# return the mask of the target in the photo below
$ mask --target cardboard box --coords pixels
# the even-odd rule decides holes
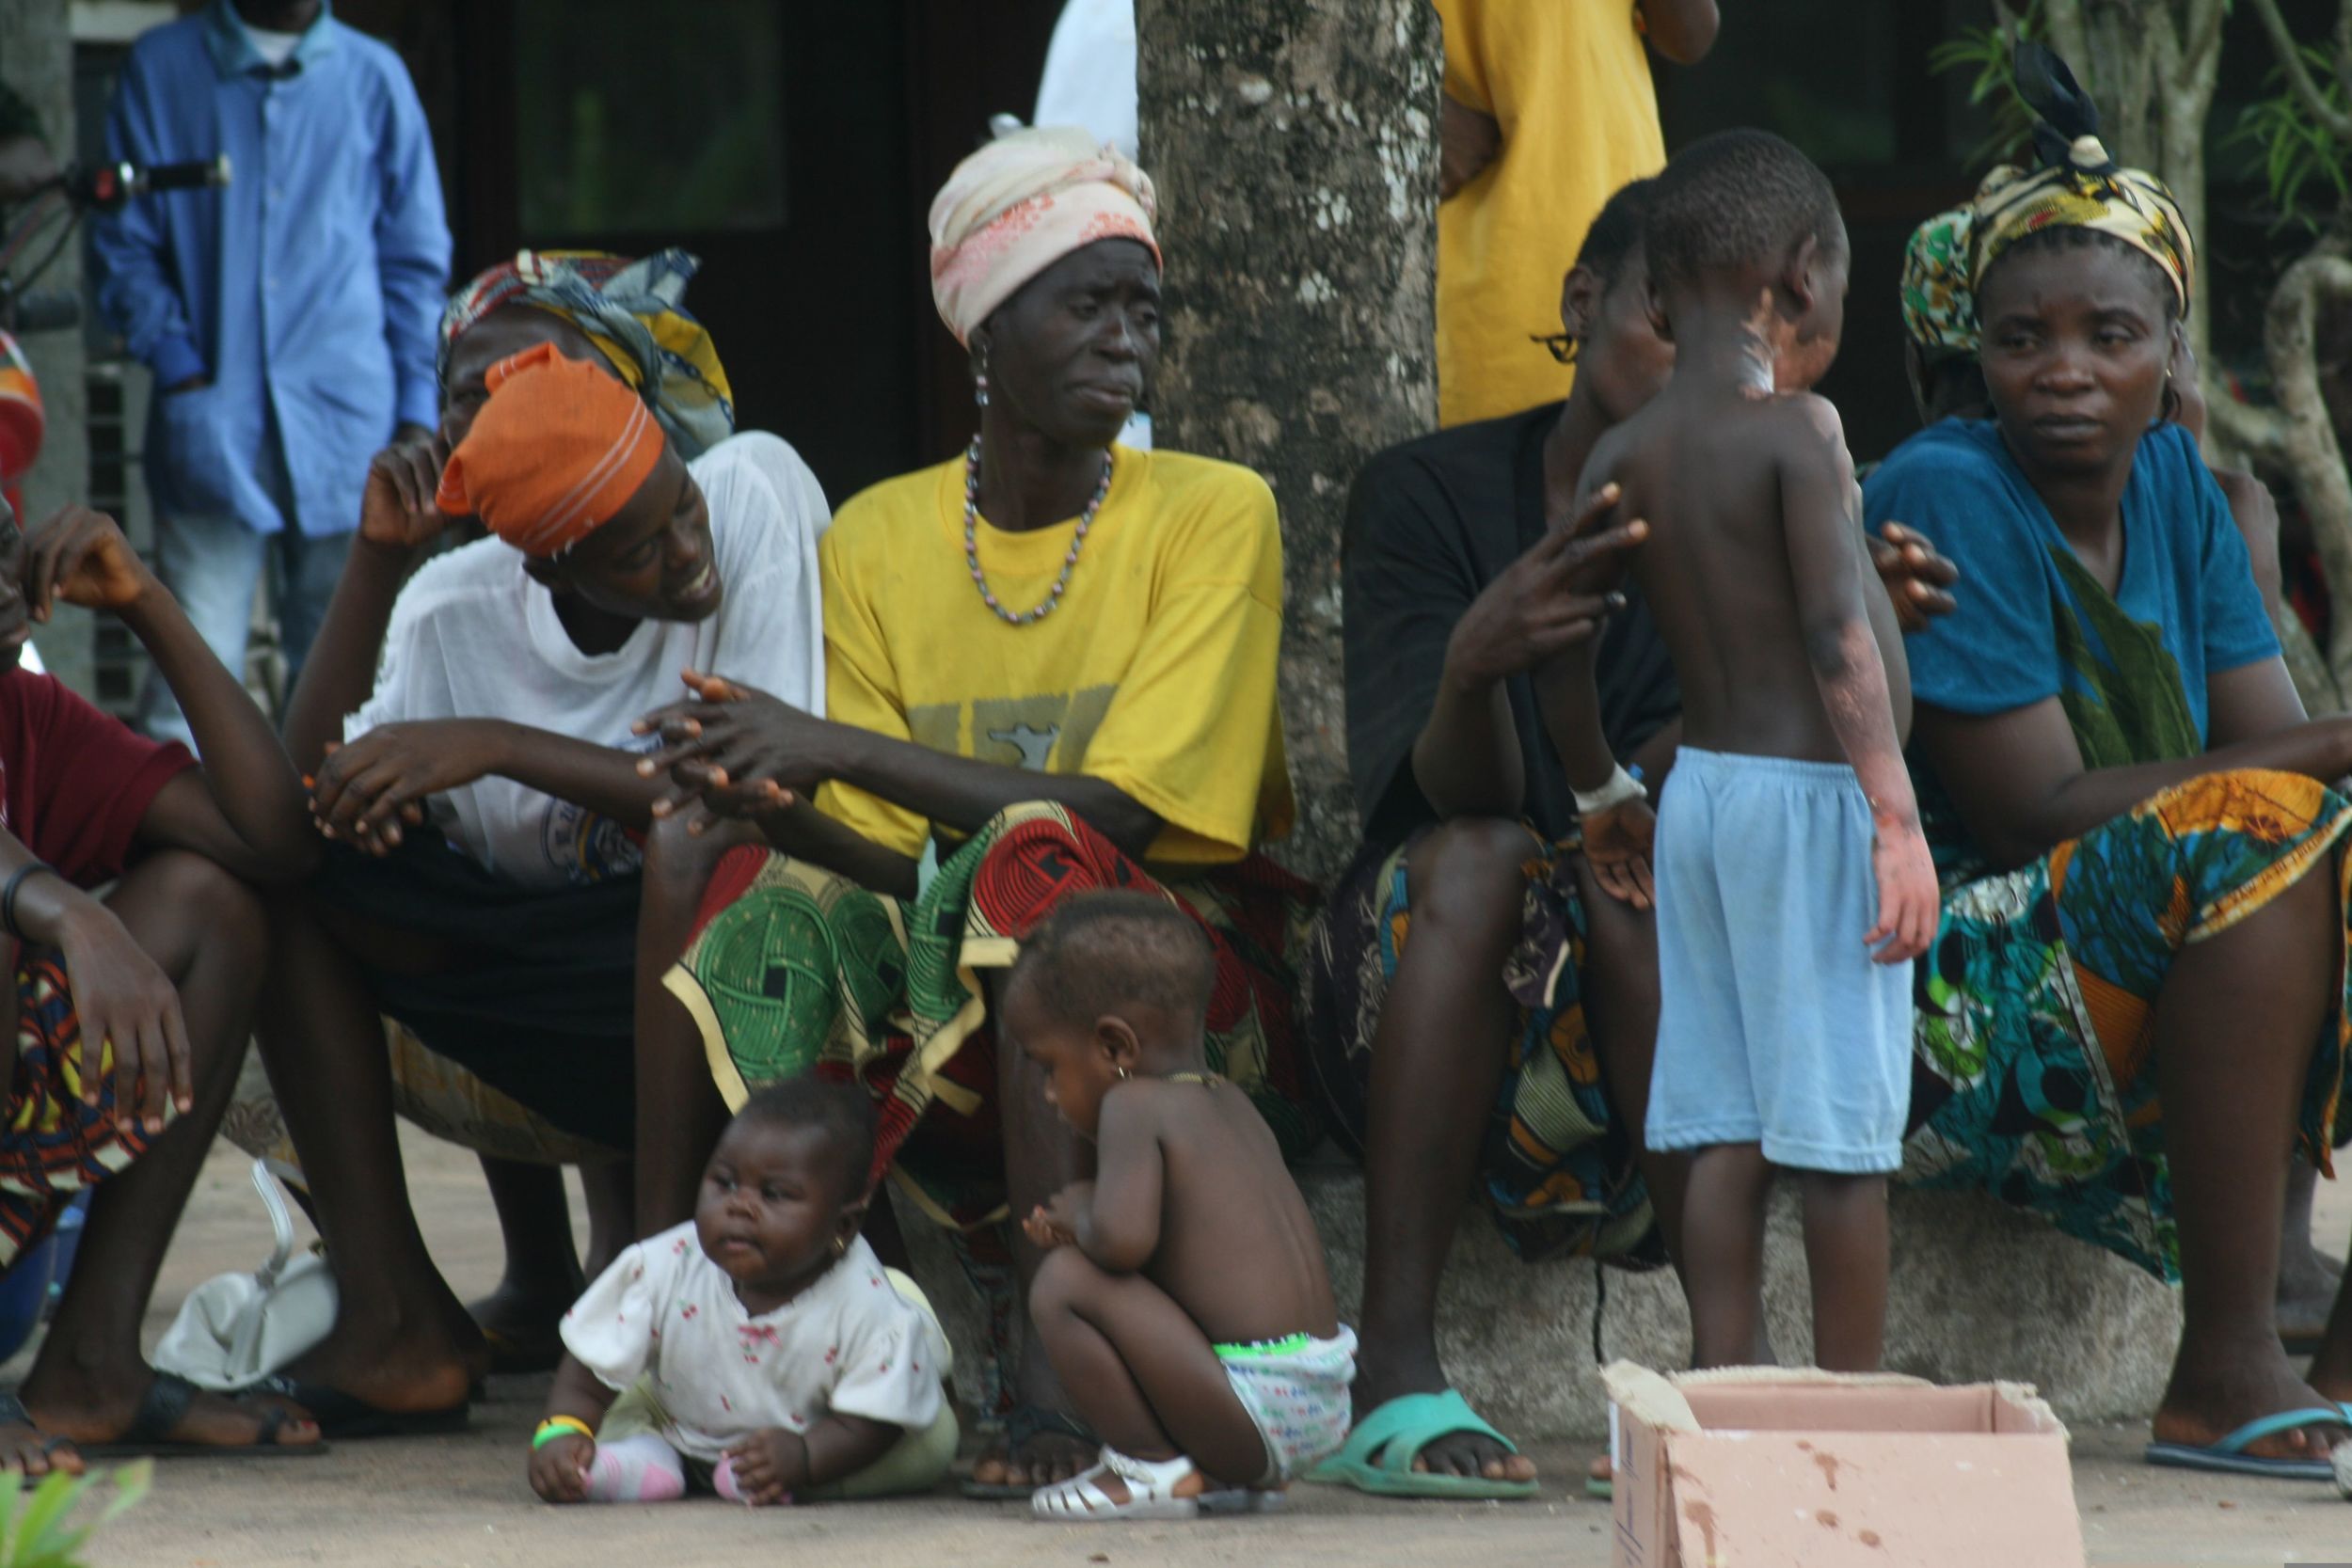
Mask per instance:
[[[2063,1427],[2029,1386],[1998,1384],[1948,1387],[1894,1375],[1849,1376],[1780,1369],[1728,1369],[1668,1376],[1622,1361],[1604,1371],[1615,1468],[1613,1568],[2077,1568],[2086,1562]]]

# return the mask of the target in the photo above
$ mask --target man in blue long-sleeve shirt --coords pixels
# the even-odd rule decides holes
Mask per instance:
[[[156,379],[145,456],[157,513],[159,572],[224,664],[242,673],[255,584],[268,571],[289,664],[298,665],[318,627],[358,521],[369,459],[401,430],[430,431],[437,416],[434,341],[452,251],[422,106],[401,61],[389,48],[335,21],[326,0],[214,0],[200,12],[147,33],[131,51],[108,120],[107,157],[142,164],[230,157],[230,187],[140,198],[93,229],[100,307]],[[150,682],[141,718],[158,737],[186,737],[185,725],[162,683]]]

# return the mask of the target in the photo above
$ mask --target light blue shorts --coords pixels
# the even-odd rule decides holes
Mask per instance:
[[[1661,1151],[1760,1142],[1765,1159],[1783,1167],[1852,1174],[1891,1172],[1899,1166],[1911,1076],[1912,965],[1876,965],[1863,941],[1877,920],[1870,808],[1850,767],[1684,749],[1679,752],[1664,790],[1654,851],[1662,1005],[1645,1141]]]

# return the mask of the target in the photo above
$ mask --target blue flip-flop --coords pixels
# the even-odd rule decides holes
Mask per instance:
[[[2337,1427],[2352,1433],[2352,1405],[2299,1409],[2253,1420],[2210,1446],[2152,1442],[2143,1452],[2146,1464],[2217,1473],[2327,1481],[2334,1480],[2334,1470],[2329,1458],[2293,1459],[2254,1456],[2244,1452],[2252,1444],[2280,1433],[2303,1427]]]

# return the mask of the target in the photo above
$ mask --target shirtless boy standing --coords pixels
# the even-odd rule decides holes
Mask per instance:
[[[1191,1517],[1205,1510],[1251,1510],[1344,1442],[1356,1337],[1339,1323],[1318,1235],[1271,1132],[1247,1096],[1204,1069],[1203,1022],[1215,972],[1211,949],[1193,918],[1165,897],[1115,892],[1072,898],[1028,937],[1000,996],[1002,1032],[1047,1073],[1046,1098],[1097,1149],[1096,1180],[1073,1183],[1025,1219],[1030,1239],[1050,1251],[1030,1290],[1031,1316],[1060,1382],[1104,1444],[1098,1467],[1034,1495],[1038,1517],[1070,1521]]]
[[[1764,1205],[1775,1169],[1795,1172],[1801,1186],[1820,1366],[1867,1370],[1880,1360],[1889,1261],[1884,1175],[1899,1166],[1910,1077],[1911,964],[1934,936],[1939,891],[1901,752],[1910,709],[1907,668],[1892,608],[1868,568],[1857,491],[1836,411],[1811,391],[1838,349],[1849,265],[1848,239],[1827,179],[1781,138],[1743,130],[1708,138],[1677,156],[1658,182],[1645,237],[1656,306],[1677,352],[1667,389],[1598,443],[1581,481],[1587,491],[1613,481],[1651,531],[1632,568],[1653,609],[1683,689],[1685,736],[1654,830],[1662,1006],[1645,1140],[1654,1150],[1695,1149],[1679,1248],[1700,1367],[1760,1360]],[[1589,643],[1563,657],[1544,682],[1596,875],[1612,893],[1640,904],[1651,896],[1651,816],[1641,786],[1621,771],[1599,733]]]

